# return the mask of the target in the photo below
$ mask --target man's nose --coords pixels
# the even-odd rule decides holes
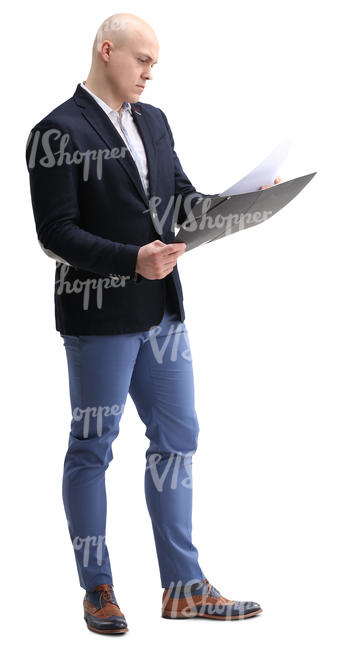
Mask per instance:
[[[152,72],[150,69],[146,71],[143,74],[144,78],[148,80],[154,79],[153,78]]]

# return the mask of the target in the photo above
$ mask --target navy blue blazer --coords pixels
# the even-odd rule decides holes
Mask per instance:
[[[166,117],[161,109],[142,102],[131,104],[134,120],[142,139],[146,153],[149,173],[150,199],[147,199],[137,167],[124,141],[108,117],[91,95],[78,84],[74,95],[43,118],[31,129],[26,148],[26,161],[30,179],[31,198],[38,240],[45,253],[54,258],[56,263],[54,296],[56,329],[62,334],[81,335],[130,333],[147,330],[161,321],[167,297],[182,322],[185,318],[182,288],[176,263],[172,272],[163,279],[149,280],[135,272],[138,251],[140,247],[157,239],[169,244],[174,240],[175,226],[186,220],[188,211],[202,194],[197,192],[184,172],[174,148],[173,136]]]

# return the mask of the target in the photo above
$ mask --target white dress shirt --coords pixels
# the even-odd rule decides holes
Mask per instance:
[[[146,195],[149,199],[149,189],[148,168],[146,154],[142,140],[133,118],[131,106],[129,102],[123,102],[120,113],[113,109],[86,87],[84,81],[80,85],[93,97],[108,116],[111,121],[126,144],[137,166]]]

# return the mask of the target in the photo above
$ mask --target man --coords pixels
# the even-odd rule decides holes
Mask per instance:
[[[224,598],[205,576],[198,562],[198,552],[191,540],[192,518],[192,457],[197,447],[199,427],[195,410],[192,360],[185,347],[188,339],[177,260],[185,251],[185,244],[173,243],[175,224],[181,224],[199,196],[181,167],[166,115],[158,108],[139,100],[158,60],[159,44],[153,29],[138,16],[120,13],[105,20],[97,32],[93,47],[91,70],[86,80],[78,85],[73,96],[42,119],[29,133],[26,156],[38,240],[45,253],[56,260],[55,291],[56,330],[60,332],[67,353],[72,419],[63,475],[63,500],[81,586],[85,589],[84,616],[89,629],[99,633],[116,634],[129,629],[115,596],[108,550],[105,540],[106,512],[105,472],[112,457],[112,444],[119,432],[119,423],[129,391],[151,442],[146,453],[145,495],[152,524],[162,584],[162,616],[171,618],[206,617],[217,620],[252,617],[262,611],[258,603],[233,601]],[[126,517],[118,500],[118,523]]]

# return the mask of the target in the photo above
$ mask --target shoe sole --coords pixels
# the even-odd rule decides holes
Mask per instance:
[[[119,634],[124,633],[128,631],[128,628],[108,629],[100,629],[96,628],[89,624],[89,623],[85,617],[83,618],[86,622],[88,629],[94,632],[102,634]]]
[[[193,611],[188,615],[171,615],[167,613],[163,613],[162,616],[163,618],[174,619],[183,619],[196,618],[196,617],[213,619],[220,620],[235,620],[247,618],[252,617],[262,612],[262,608],[255,611],[246,614],[231,616],[230,617],[211,615],[212,614],[201,613]]]

